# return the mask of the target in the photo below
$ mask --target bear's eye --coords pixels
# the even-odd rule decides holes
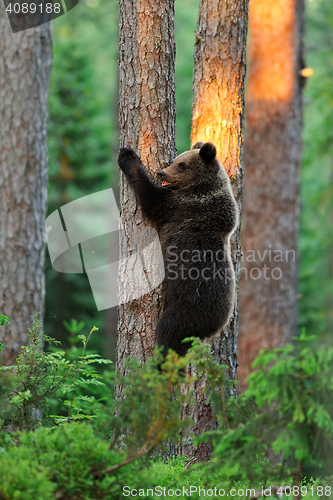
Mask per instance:
[[[179,170],[184,171],[186,168],[186,164],[184,162],[180,162],[178,166]]]

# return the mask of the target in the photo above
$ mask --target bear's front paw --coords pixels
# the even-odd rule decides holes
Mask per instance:
[[[135,163],[140,164],[141,162],[138,156],[131,148],[121,147],[119,151],[118,158],[118,164],[120,168],[124,173],[126,176],[130,173],[132,168]]]

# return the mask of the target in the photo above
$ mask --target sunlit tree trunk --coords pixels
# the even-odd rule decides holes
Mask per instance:
[[[243,176],[242,161],[244,85],[246,67],[246,50],[248,7],[248,0],[238,0],[234,2],[230,0],[200,0],[199,14],[195,48],[193,88],[194,92],[193,103],[191,141],[192,145],[197,141],[211,141],[216,145],[219,158],[231,179],[240,214],[241,213],[242,177]],[[213,356],[222,364],[227,365],[230,378],[235,380],[237,364],[238,296],[236,298],[233,315],[227,328],[211,341]],[[205,380],[199,380],[195,385],[194,394],[197,402],[193,408],[183,410],[194,419],[194,431],[196,435],[216,427],[216,422],[202,390],[205,384]],[[184,436],[181,453],[188,456],[194,455],[198,461],[209,459],[210,445],[204,445],[194,448],[190,440]],[[232,253],[237,282],[239,278],[240,240],[240,228],[239,225],[231,237]]]
[[[0,1],[0,313],[10,317],[10,326],[0,327],[0,340],[7,348],[2,352],[5,365],[13,363],[21,345],[27,343],[27,328],[31,326],[30,316],[39,310],[43,314],[44,302],[44,255],[46,238],[44,229],[47,191],[47,129],[49,77],[52,57],[51,52],[51,27],[50,23],[13,34],[5,10],[4,3]]]
[[[138,153],[144,164],[153,174],[166,167],[175,156],[175,89],[174,76],[175,54],[174,25],[174,0],[120,0],[120,9],[119,28],[120,34],[119,57],[119,106],[120,142],[122,146],[130,146]],[[156,344],[155,337],[155,329],[158,316],[161,311],[161,300],[159,290],[155,290],[149,294],[119,307],[117,349],[116,357],[118,368],[124,369],[123,361],[130,356],[135,356],[138,360],[145,361]],[[121,175],[120,195],[122,231],[120,237],[120,254],[125,255],[134,227],[138,230],[145,224],[134,195],[124,179]],[[122,290],[129,286],[130,277],[120,265],[120,280]]]
[[[303,0],[277,0],[271,3],[264,0],[250,0],[250,25],[249,71],[247,93],[247,114],[244,151],[245,178],[244,191],[242,239],[243,251],[240,297],[240,323],[238,348],[240,391],[246,387],[245,379],[251,371],[251,363],[263,347],[275,348],[284,344],[296,333],[297,315],[296,301],[297,247],[299,220],[299,171],[301,152],[302,106],[302,78],[300,74],[302,69]]]

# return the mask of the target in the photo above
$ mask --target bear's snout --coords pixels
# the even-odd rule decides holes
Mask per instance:
[[[160,171],[159,171],[157,175],[162,182],[162,186],[164,187],[167,186],[168,186],[172,183],[168,180],[167,179],[167,173],[162,170]]]
[[[168,176],[166,172],[162,170],[157,173],[157,174],[162,183],[162,187],[170,186],[172,183],[168,178]]]

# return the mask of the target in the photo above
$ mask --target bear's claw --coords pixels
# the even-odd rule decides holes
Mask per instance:
[[[132,167],[134,161],[135,162],[140,162],[140,160],[136,153],[130,148],[125,147],[121,147],[119,151],[118,158],[118,164],[120,168],[125,174],[125,175],[129,173]]]

